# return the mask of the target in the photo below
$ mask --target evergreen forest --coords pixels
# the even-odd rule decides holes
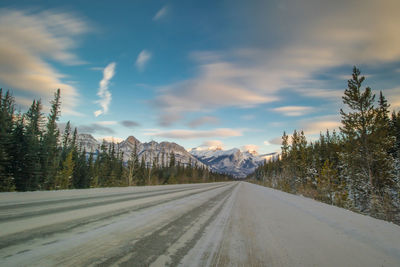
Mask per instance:
[[[169,164],[147,166],[143,158],[139,158],[136,149],[130,156],[128,162],[123,162],[123,155],[116,144],[103,142],[100,150],[94,153],[86,151],[80,147],[77,140],[78,134],[77,129],[72,130],[69,121],[66,125],[62,135],[57,125],[60,115],[60,108],[61,102],[60,89],[57,90],[51,103],[51,109],[46,118],[42,111],[42,104],[40,100],[34,100],[32,104],[26,113],[16,112],[15,101],[10,91],[4,92],[0,88],[0,191],[25,191],[71,189],[83,188],[167,184],[225,181],[233,178],[227,175],[211,172],[208,168],[194,164],[184,165],[175,160],[174,154],[169,155]]]
[[[284,132],[282,137],[281,154],[279,159],[263,163],[249,178],[263,185],[283,191],[308,197],[357,212],[400,224],[400,111],[390,113],[389,105],[381,91],[376,99],[370,87],[364,87],[365,77],[360,75],[360,70],[354,67],[352,76],[342,98],[344,106],[340,109],[341,121],[341,126],[338,132],[334,131],[321,132],[318,141],[307,141],[304,132],[295,130],[291,136]]]

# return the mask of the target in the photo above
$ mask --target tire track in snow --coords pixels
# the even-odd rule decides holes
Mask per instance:
[[[20,244],[38,238],[47,238],[58,233],[64,233],[85,225],[101,221],[105,221],[111,218],[124,215],[131,212],[147,208],[193,195],[200,194],[207,191],[226,186],[226,184],[220,185],[212,185],[195,189],[186,189],[171,193],[159,195],[158,194],[134,199],[133,201],[150,199],[149,201],[139,205],[134,201],[130,206],[123,208],[100,213],[101,214],[92,215],[70,220],[63,221],[58,223],[50,224],[10,234],[1,235],[0,248],[1,249]],[[169,194],[179,194],[176,196],[169,197]],[[14,222],[7,222],[0,225],[11,224]],[[152,201],[153,196],[156,199]],[[109,204],[107,203],[102,205],[104,206]],[[61,212],[59,216],[63,216]],[[43,225],[47,222],[43,221]]]

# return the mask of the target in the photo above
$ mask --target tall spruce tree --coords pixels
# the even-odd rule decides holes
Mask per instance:
[[[18,113],[18,119],[15,125],[12,135],[12,156],[13,160],[11,161],[12,171],[15,183],[15,189],[18,191],[26,191],[31,190],[30,185],[30,177],[29,168],[30,163],[27,153],[29,145],[28,141],[25,134],[24,127],[24,116]]]
[[[373,181],[373,154],[371,150],[373,141],[372,137],[375,127],[375,111],[374,104],[375,96],[372,92],[370,87],[366,87],[362,92],[362,84],[365,80],[365,76],[360,76],[360,71],[355,66],[353,69],[352,79],[348,80],[348,88],[344,91],[343,102],[347,106],[348,111],[341,109],[340,113],[342,117],[342,124],[341,131],[347,141],[344,153],[342,154],[343,170],[347,175],[350,197],[352,199],[356,209],[362,212],[369,212],[370,208],[370,204]]]
[[[60,107],[61,103],[60,94],[60,89],[58,89],[54,96],[54,100],[51,101],[51,108],[50,113],[47,118],[46,131],[43,138],[42,149],[42,164],[44,180],[42,183],[45,189],[54,189],[54,181],[57,174],[58,167],[59,161],[59,148],[58,144],[59,132],[56,121],[57,122],[60,115]]]
[[[41,100],[34,100],[31,106],[25,115],[24,115],[26,123],[25,124],[25,133],[27,142],[26,151],[26,163],[25,178],[28,182],[28,186],[27,190],[36,190],[39,188],[39,184],[42,180],[43,175],[43,171],[41,161],[41,153],[43,152],[41,149],[41,143],[43,136],[43,118]]]
[[[8,90],[4,96],[1,88],[0,91],[0,191],[11,191],[15,189],[15,184],[11,164],[13,160],[12,153],[12,134],[14,127],[14,99]]]

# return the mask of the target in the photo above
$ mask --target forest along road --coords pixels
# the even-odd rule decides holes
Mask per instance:
[[[0,266],[107,266],[111,265],[132,266],[297,266],[400,266],[400,227],[396,225],[321,203],[302,197],[243,182],[156,186],[16,193],[0,193]]]

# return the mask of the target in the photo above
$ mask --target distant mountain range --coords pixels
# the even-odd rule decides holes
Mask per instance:
[[[163,142],[159,143],[154,141],[142,143],[133,136],[129,136],[126,140],[116,144],[116,148],[123,152],[123,157],[124,161],[128,161],[136,143],[137,150],[139,158],[144,158],[146,164],[151,165],[155,160],[158,165],[162,165],[164,159],[164,165],[168,165],[172,153],[174,154],[176,161],[183,165],[189,164],[207,167],[213,171],[230,174],[239,178],[243,178],[254,171],[256,167],[264,162],[278,157],[278,153],[273,153],[261,155],[254,151],[242,151],[238,148],[234,148],[229,150],[223,150],[219,148],[204,148],[200,147],[191,149],[187,151],[181,146],[172,142]],[[89,134],[78,134],[78,144],[88,152],[96,153],[100,151],[101,143]],[[106,145],[111,144],[106,142]]]
[[[250,174],[260,165],[266,160],[274,159],[278,157],[278,153],[272,153],[268,154],[260,155],[255,151],[242,151],[238,148],[234,148],[229,150],[223,150],[219,148],[213,149],[195,148],[188,151],[193,155],[202,162],[208,166],[213,170],[218,172],[227,173],[239,178],[243,178]]]
[[[154,141],[146,143],[142,143],[133,136],[129,136],[126,140],[116,144],[115,149],[119,149],[120,152],[123,152],[123,160],[128,161],[135,148],[135,142],[138,155],[140,160],[143,157],[147,165],[151,166],[154,160],[157,165],[168,165],[169,163],[171,154],[173,153],[176,161],[183,165],[187,165],[189,164],[207,167],[202,162],[188,152],[181,146],[172,142],[164,142],[158,143]],[[101,147],[101,143],[89,134],[78,134],[78,143],[82,149],[86,149],[87,152],[97,153]],[[106,146],[111,143],[106,142]]]

